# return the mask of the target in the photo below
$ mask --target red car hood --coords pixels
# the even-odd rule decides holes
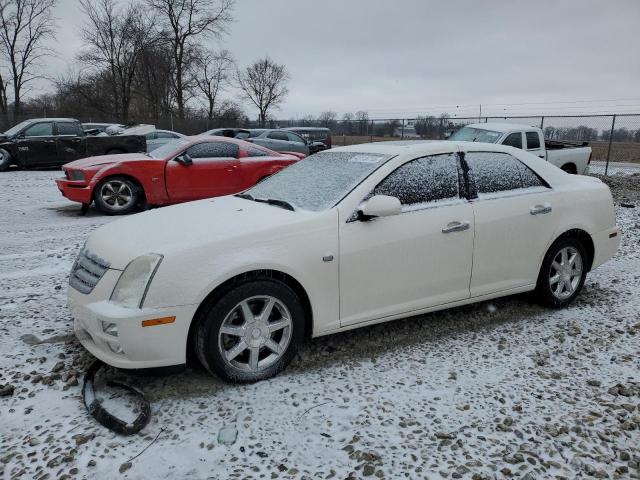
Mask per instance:
[[[136,153],[130,153],[128,154],[116,154],[97,156],[80,159],[68,163],[64,165],[65,168],[74,169],[80,169],[114,163],[133,161],[147,160],[150,158],[144,154]]]

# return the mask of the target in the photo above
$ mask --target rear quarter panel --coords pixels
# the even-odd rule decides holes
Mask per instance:
[[[126,153],[134,153],[146,151],[146,139],[144,136],[136,135],[124,135],[120,136],[92,136],[86,137],[87,156],[102,155],[114,150],[119,150]]]

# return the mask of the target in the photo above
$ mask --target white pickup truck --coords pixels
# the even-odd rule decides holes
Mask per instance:
[[[570,142],[545,140],[542,129],[526,125],[505,123],[477,123],[465,126],[451,135],[448,140],[467,141],[502,144],[525,150],[544,159],[569,173],[587,175],[591,160],[592,151],[587,142]]]

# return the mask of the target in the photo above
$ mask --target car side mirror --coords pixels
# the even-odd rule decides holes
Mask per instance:
[[[20,133],[15,137],[18,139],[22,139],[26,138],[25,133],[23,132],[21,133]]]
[[[193,164],[193,161],[191,157],[186,152],[181,155],[177,156],[174,160],[178,163],[184,166],[189,166]]]
[[[376,195],[367,200],[366,203],[357,212],[358,219],[362,221],[367,221],[373,218],[391,216],[400,214],[402,210],[401,204],[399,199],[395,197],[384,195]]]

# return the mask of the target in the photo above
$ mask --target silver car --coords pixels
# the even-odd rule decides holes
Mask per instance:
[[[249,138],[245,140],[251,142],[278,152],[298,152],[309,156],[309,146],[306,140],[298,134],[290,131],[279,129],[251,129]]]
[[[180,133],[166,130],[155,130],[145,135],[147,144],[147,152],[150,152],[164,145],[170,141],[174,139],[181,138],[186,136]]]

